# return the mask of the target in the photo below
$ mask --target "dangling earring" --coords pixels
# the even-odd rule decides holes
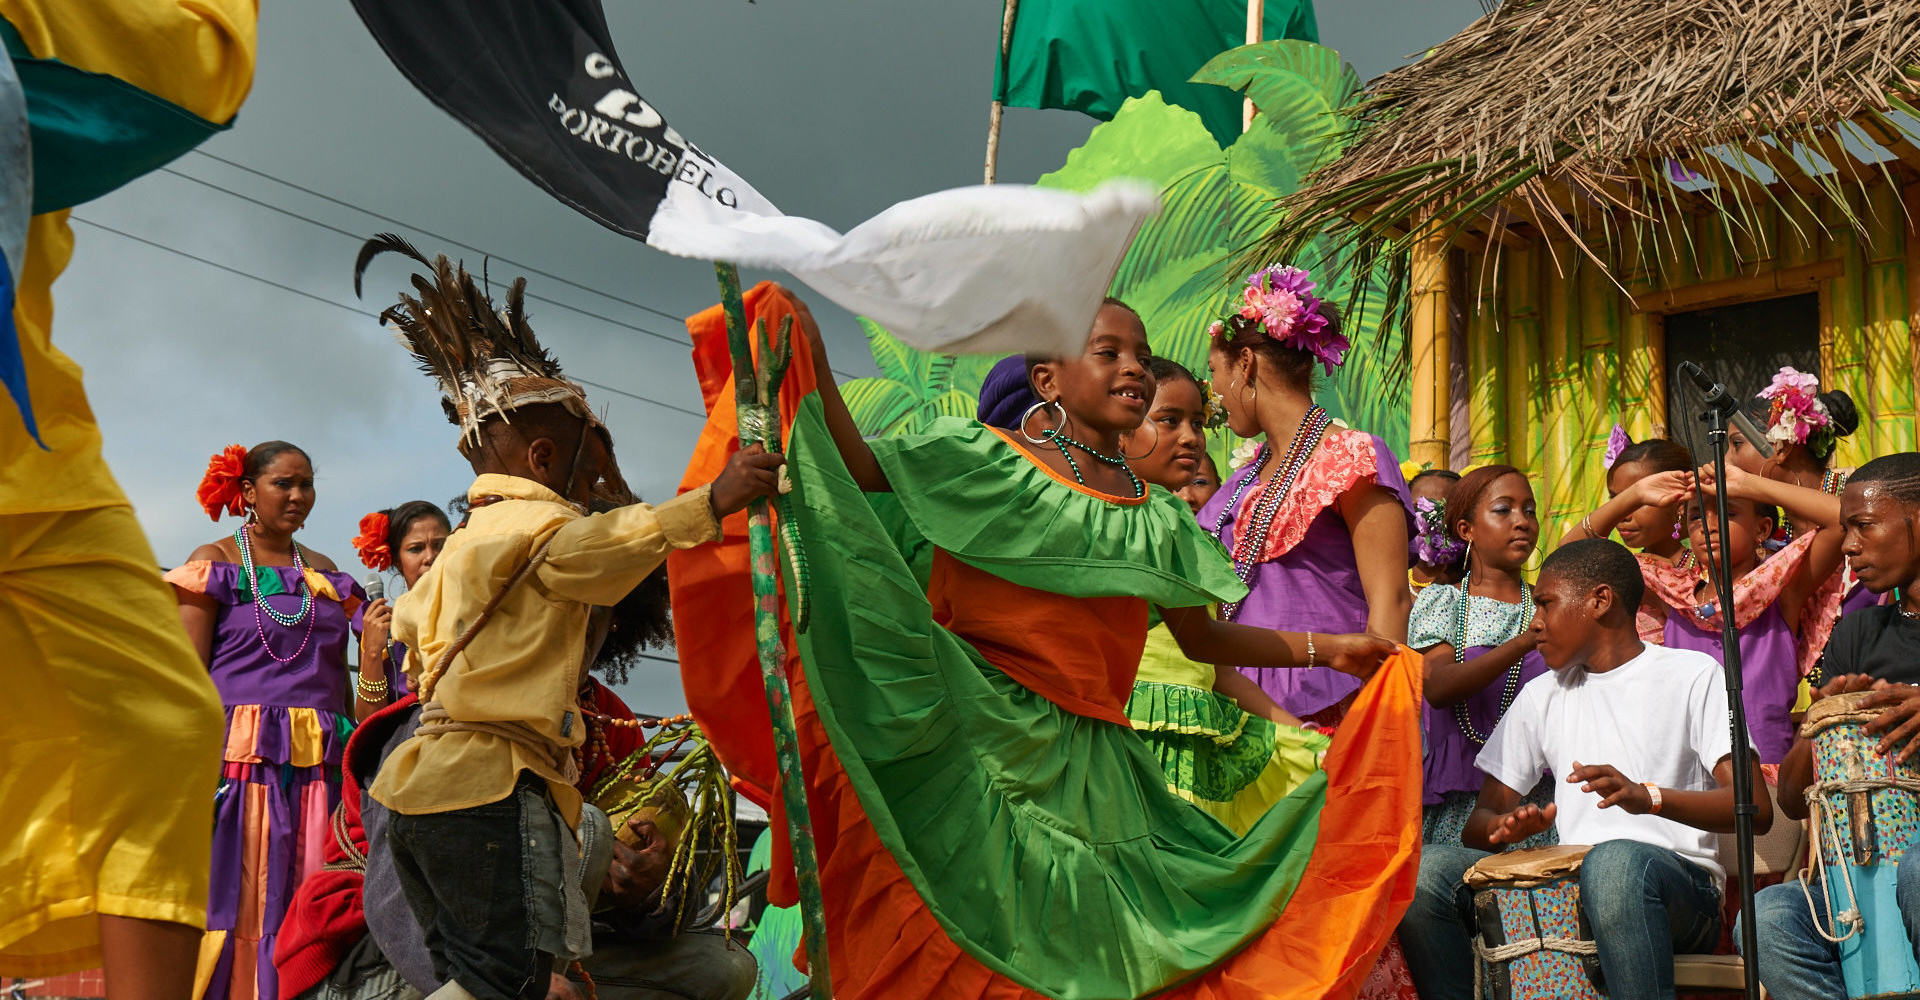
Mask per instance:
[[[1017,426],[1022,436],[1030,443],[1038,445],[1048,443],[1048,439],[1044,436],[1037,438],[1028,433],[1026,429],[1027,423],[1035,413],[1050,405],[1060,410],[1060,418],[1056,423],[1056,429],[1065,423],[1064,407],[1055,400],[1043,400],[1034,404],[1024,411]]]
[[[1120,453],[1120,457],[1125,460],[1135,460],[1146,457],[1151,454],[1158,448],[1158,432],[1157,425],[1152,425],[1150,421],[1142,425],[1145,426],[1153,426],[1154,434],[1154,441],[1147,451],[1138,455],[1129,455],[1122,451]]]
[[[1682,530],[1681,517],[1676,514],[1672,531],[1672,538],[1677,541],[1682,538]]]

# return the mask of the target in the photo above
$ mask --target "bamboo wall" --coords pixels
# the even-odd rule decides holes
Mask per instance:
[[[1920,319],[1920,244],[1910,220],[1920,216],[1920,183],[1901,188],[1883,179],[1842,205],[1818,204],[1819,227],[1802,207],[1755,209],[1749,230],[1732,232],[1716,214],[1700,214],[1683,237],[1646,250],[1631,244],[1610,248],[1611,266],[1627,293],[1569,243],[1535,240],[1524,249],[1496,244],[1465,255],[1466,299],[1472,304],[1463,327],[1424,340],[1418,323],[1413,332],[1416,379],[1436,380],[1414,390],[1414,437],[1431,441],[1414,456],[1425,461],[1448,453],[1449,432],[1469,434],[1472,463],[1507,462],[1529,473],[1540,501],[1543,547],[1549,548],[1585,513],[1606,497],[1602,456],[1612,425],[1620,422],[1637,441],[1667,428],[1663,314],[1818,290],[1821,303],[1820,347],[1822,388],[1844,388],[1863,413],[1861,429],[1843,443],[1834,460],[1839,466],[1855,466],[1875,455],[1916,448],[1915,383],[1920,374],[1920,345],[1912,335]],[[1439,339],[1448,334],[1466,338],[1469,427],[1448,428],[1444,418],[1445,367],[1421,359],[1446,357]],[[1859,236],[1846,220],[1848,209],[1864,222],[1870,239]],[[1636,311],[1634,296],[1650,308]]]

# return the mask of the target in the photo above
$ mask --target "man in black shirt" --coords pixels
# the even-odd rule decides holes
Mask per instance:
[[[1855,575],[1873,594],[1894,594],[1894,601],[1845,616],[1834,630],[1822,660],[1826,682],[1815,694],[1815,699],[1867,689],[1877,693],[1861,706],[1883,710],[1866,728],[1882,736],[1875,750],[1903,763],[1920,750],[1920,679],[1920,578],[1920,452],[1884,456],[1861,467],[1848,482],[1842,496],[1843,550]],[[1755,901],[1758,939],[1767,942],[1757,959],[1761,984],[1777,1000],[1820,1000],[1848,995],[1841,973],[1839,948],[1820,933],[1821,924],[1831,927],[1830,907],[1821,893],[1815,893],[1822,923],[1816,924],[1801,884],[1791,882],[1762,890]],[[1779,811],[1798,820],[1809,813],[1804,792],[1814,779],[1810,742],[1798,736],[1780,767],[1778,789]],[[1920,940],[1920,851],[1912,851],[1898,862],[1896,896],[1910,943]],[[1868,920],[1887,919],[1877,914],[1864,914]]]

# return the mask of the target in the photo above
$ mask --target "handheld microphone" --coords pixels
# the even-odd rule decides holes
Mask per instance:
[[[377,600],[384,597],[384,577],[377,573],[367,575],[363,582],[363,587],[369,601]]]
[[[1728,414],[1732,423],[1764,459],[1773,456],[1773,447],[1761,431],[1723,384],[1716,381],[1699,365],[1689,360],[1678,365],[1678,374],[1685,376],[1692,381],[1703,397],[1706,404]]]

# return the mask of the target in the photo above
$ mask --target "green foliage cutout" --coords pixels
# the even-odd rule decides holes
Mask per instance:
[[[1201,69],[1193,80],[1246,92],[1260,111],[1252,129],[1223,151],[1195,113],[1167,104],[1156,92],[1131,100],[1039,185],[1085,191],[1121,176],[1142,179],[1160,188],[1163,211],[1145,225],[1122,262],[1111,291],[1142,314],[1155,352],[1206,376],[1208,325],[1236,308],[1243,288],[1238,258],[1276,223],[1275,200],[1295,190],[1314,167],[1339,153],[1347,125],[1340,113],[1360,92],[1360,80],[1332,48],[1289,39],[1224,52]],[[1407,449],[1409,374],[1403,333],[1387,329],[1385,283],[1365,274],[1319,285],[1318,293],[1345,308],[1345,331],[1354,345],[1343,367],[1316,386],[1316,399],[1349,425],[1380,435],[1399,454]],[[853,380],[844,390],[856,420],[869,435],[911,434],[939,414],[973,415],[981,381],[997,357],[939,357],[912,350],[863,318],[871,350],[884,378]],[[1223,431],[1208,442],[1220,466],[1237,441]]]

